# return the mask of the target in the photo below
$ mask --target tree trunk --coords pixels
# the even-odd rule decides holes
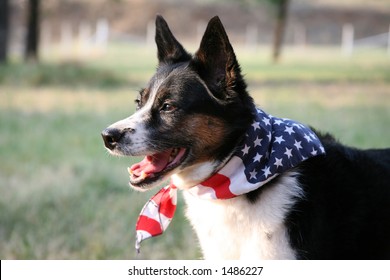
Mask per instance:
[[[25,60],[30,60],[37,61],[38,59],[39,36],[39,20],[40,14],[39,12],[40,0],[29,0],[28,17],[28,29],[27,34],[26,41]]]
[[[276,23],[274,35],[273,50],[273,60],[276,64],[279,61],[285,30],[287,19],[289,0],[280,0],[276,7],[277,8]]]
[[[9,6],[9,0],[0,0],[0,64],[2,63],[6,63],[7,61],[7,54],[8,38],[8,34]]]

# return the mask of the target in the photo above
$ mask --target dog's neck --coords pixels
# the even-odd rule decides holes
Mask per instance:
[[[219,160],[212,161],[212,160],[196,164],[176,173],[171,176],[171,182],[179,189],[184,190],[188,190],[204,181],[208,178],[218,170],[222,168],[231,157],[231,155],[223,161],[217,161]]]

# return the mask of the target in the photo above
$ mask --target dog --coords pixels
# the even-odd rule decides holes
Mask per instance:
[[[186,214],[197,234],[204,259],[390,259],[390,149],[359,150],[339,144],[330,134],[323,134],[296,122],[271,116],[257,108],[249,94],[236,57],[225,30],[219,18],[215,17],[210,20],[198,49],[194,55],[187,52],[174,36],[162,16],[158,15],[156,19],[156,37],[158,64],[156,73],[136,99],[136,113],[111,125],[101,133],[106,147],[112,155],[129,156],[144,156],[143,160],[129,168],[130,184],[134,189],[142,191],[148,190],[169,179],[172,189],[166,189],[172,199],[171,190],[177,189],[182,191],[187,204]],[[262,152],[253,151],[246,170],[244,154],[249,154],[252,147],[263,148]],[[253,134],[252,144],[243,144],[249,133]],[[303,145],[311,145],[305,155]],[[235,178],[238,168],[242,174]],[[283,130],[276,130],[283,124]],[[263,161],[263,167],[257,165]]]

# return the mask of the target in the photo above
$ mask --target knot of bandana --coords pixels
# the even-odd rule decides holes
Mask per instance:
[[[267,114],[258,108],[254,120],[248,129],[244,138],[229,161],[216,173],[200,184],[187,190],[192,194],[203,199],[229,199],[252,191],[262,186],[280,174],[296,166],[310,157],[325,154],[325,150],[317,136],[311,129],[300,123],[287,119],[277,118]],[[136,248],[139,252],[141,242],[148,238],[162,234],[168,226],[175,213],[177,197],[177,188],[171,184],[162,189],[148,201],[142,210],[136,226],[137,237],[136,242]]]

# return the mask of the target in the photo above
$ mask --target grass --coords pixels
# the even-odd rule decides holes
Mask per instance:
[[[110,157],[103,147],[99,132],[109,124],[127,116],[134,110],[133,102],[137,89],[145,84],[155,68],[155,49],[117,45],[110,47],[105,56],[74,59],[72,63],[62,61],[57,57],[44,57],[43,64],[25,65],[16,61],[0,70],[0,259],[135,259],[134,240],[134,226],[139,212],[146,201],[154,192],[138,193],[127,188],[127,168],[135,159]],[[384,52],[362,52],[350,58],[344,58],[333,49],[321,49],[302,53],[292,50],[286,52],[285,59],[280,65],[271,65],[266,55],[259,55],[258,59],[253,59],[254,53],[239,49],[237,53],[250,84],[249,88],[257,103],[269,113],[278,116],[293,118],[330,132],[346,144],[363,148],[376,147],[388,147],[390,142],[390,60]],[[195,237],[184,215],[184,201],[180,198],[177,215],[166,233],[162,236],[144,243],[139,258],[152,259],[192,259],[200,257]]]
[[[93,68],[83,65],[76,61],[67,61],[69,62],[51,63],[46,62],[39,64],[31,64],[15,63],[11,64],[6,67],[0,67],[0,83],[16,86],[31,86],[35,87],[42,86],[58,86],[62,87],[75,86],[85,86],[99,88],[106,88],[115,87],[119,85],[123,85],[125,86],[131,83],[131,82],[121,76],[106,70]]]
[[[102,145],[100,132],[105,126],[129,113],[126,107],[114,114],[116,105],[110,104],[106,112],[102,108],[95,111],[94,106],[96,99],[103,103],[112,99],[125,103],[129,97],[125,91],[119,91],[108,94],[104,91],[76,92],[69,90],[62,90],[53,95],[48,92],[56,92],[57,88],[45,89],[36,88],[33,92],[12,92],[8,91],[0,97],[8,100],[6,107],[1,109],[0,117],[1,137],[0,152],[2,160],[0,168],[0,190],[2,194],[0,201],[0,251],[1,258],[34,259],[119,259],[134,257],[134,225],[139,212],[150,195],[131,191],[127,186],[126,168],[134,159],[117,158],[109,157]],[[179,226],[174,238],[180,237],[180,242],[168,236],[166,240],[174,249],[167,255],[155,254],[159,258],[193,258],[197,254],[196,249],[184,253],[189,241],[181,232],[190,226]],[[184,220],[183,211],[179,208],[178,215],[173,224]],[[89,97],[89,104],[85,104],[78,96]],[[153,240],[149,245],[155,242],[157,248],[162,245]],[[154,258],[146,254],[141,258]],[[31,103],[29,98],[37,98]]]

